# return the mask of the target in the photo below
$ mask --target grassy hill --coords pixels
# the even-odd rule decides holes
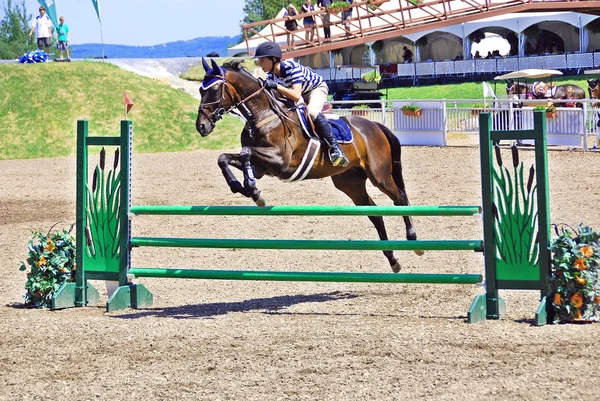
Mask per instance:
[[[235,148],[239,146],[238,137],[243,125],[239,119],[227,116],[209,137],[202,139],[195,129],[198,101],[191,96],[159,81],[128,72],[108,63],[86,62],[70,63],[0,64],[0,115],[2,119],[0,126],[0,159],[19,159],[57,157],[74,154],[76,145],[76,121],[80,119],[90,120],[90,135],[118,135],[120,120],[124,119],[123,91],[127,91],[134,103],[128,117],[135,123],[134,145],[136,152],[154,152],[225,148]]]

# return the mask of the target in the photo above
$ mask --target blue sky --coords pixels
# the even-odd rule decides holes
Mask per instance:
[[[240,28],[245,0],[99,0],[104,43],[146,46],[207,36],[233,36],[240,33]],[[100,43],[101,39],[99,23],[91,0],[55,0],[58,16],[64,16],[70,29],[70,42],[74,44],[91,43]],[[38,15],[39,4],[37,0],[24,0],[27,11],[34,17]],[[4,17],[4,7],[8,1],[0,0],[0,19]],[[13,0],[12,4],[21,4],[22,0]]]

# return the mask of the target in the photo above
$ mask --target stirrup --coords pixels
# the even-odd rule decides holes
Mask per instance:
[[[344,167],[348,166],[350,162],[349,161],[345,154],[341,150],[338,145],[337,147],[333,147],[329,150],[329,154],[332,165],[335,167],[339,166]]]

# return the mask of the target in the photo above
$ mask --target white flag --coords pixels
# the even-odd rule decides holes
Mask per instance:
[[[490,97],[496,98],[496,96],[493,89],[492,88],[487,82],[482,82],[483,88],[483,98]]]

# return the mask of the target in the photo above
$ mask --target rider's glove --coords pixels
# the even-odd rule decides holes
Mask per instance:
[[[266,79],[264,82],[264,88],[269,90],[273,90],[277,89],[277,85],[278,85],[276,81],[271,79]]]

